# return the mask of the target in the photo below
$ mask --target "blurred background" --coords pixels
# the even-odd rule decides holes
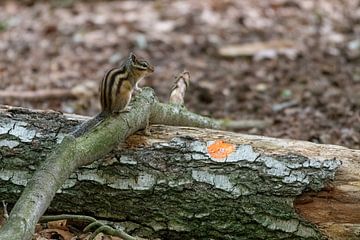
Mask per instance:
[[[269,136],[308,140],[312,142],[338,144],[353,148],[360,148],[360,0],[204,0],[106,1],[52,0],[48,1],[0,1],[0,104],[53,110],[86,115],[94,115],[101,110],[98,98],[98,85],[107,70],[120,64],[125,56],[131,51],[155,65],[156,71],[140,84],[153,87],[162,101],[166,101],[175,76],[185,68],[191,73],[191,84],[186,97],[186,106],[192,111],[215,118],[271,120],[274,124],[263,129],[249,129],[244,132]]]

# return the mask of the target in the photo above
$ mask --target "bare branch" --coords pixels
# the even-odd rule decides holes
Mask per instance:
[[[190,73],[187,71],[185,69],[182,73],[177,76],[173,87],[172,87],[169,99],[169,103],[179,105],[183,105],[184,103],[184,99],[185,93],[186,91],[189,86],[190,80]]]

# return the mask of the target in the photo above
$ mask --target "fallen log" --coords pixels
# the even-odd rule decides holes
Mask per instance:
[[[247,239],[319,239],[325,237],[336,239],[355,239],[359,238],[360,214],[360,151],[332,145],[322,145],[301,141],[271,138],[204,129],[155,125],[151,127],[151,136],[146,137],[138,133],[128,138],[126,142],[102,159],[79,169],[69,178],[55,196],[48,211],[52,213],[84,213],[121,223],[128,233],[149,238],[174,239],[241,239],[243,235]],[[15,203],[34,170],[45,157],[81,119],[74,115],[64,115],[58,112],[36,111],[21,108],[1,107],[0,115],[0,197],[11,205]]]

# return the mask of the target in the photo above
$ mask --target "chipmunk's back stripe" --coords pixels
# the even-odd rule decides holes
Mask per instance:
[[[110,110],[112,105],[112,101],[113,97],[111,92],[114,82],[114,76],[115,76],[117,71],[119,71],[119,69],[114,69],[111,73],[106,80],[107,81],[106,86],[108,88],[104,89],[107,91],[105,91],[107,103],[106,105],[108,110]]]
[[[102,80],[100,92],[100,98],[102,109],[107,109],[108,104],[107,103],[106,90],[107,90],[106,88],[109,77],[116,68],[113,68],[106,72],[106,73]]]
[[[106,104],[105,103],[106,99],[105,98],[104,89],[106,85],[106,80],[108,77],[108,76],[112,70],[113,69],[111,69],[107,71],[102,80],[100,86],[100,100],[102,109],[104,109]]]
[[[107,109],[111,110],[113,102],[115,100],[114,97],[116,97],[116,92],[113,92],[114,86],[115,85],[116,86],[115,89],[117,89],[117,85],[121,85],[123,79],[127,77],[126,71],[126,67],[121,67],[123,68],[118,68],[114,69],[111,72],[108,76],[106,80],[106,84],[107,88],[105,90],[107,98],[105,96]]]

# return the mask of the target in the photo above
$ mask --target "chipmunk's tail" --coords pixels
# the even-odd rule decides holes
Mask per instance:
[[[76,127],[76,128],[73,132],[69,133],[75,137],[79,137],[83,135],[83,134],[87,132],[91,129],[96,126],[101,122],[102,122],[107,115],[105,112],[101,112],[94,117],[84,122],[80,125]]]

